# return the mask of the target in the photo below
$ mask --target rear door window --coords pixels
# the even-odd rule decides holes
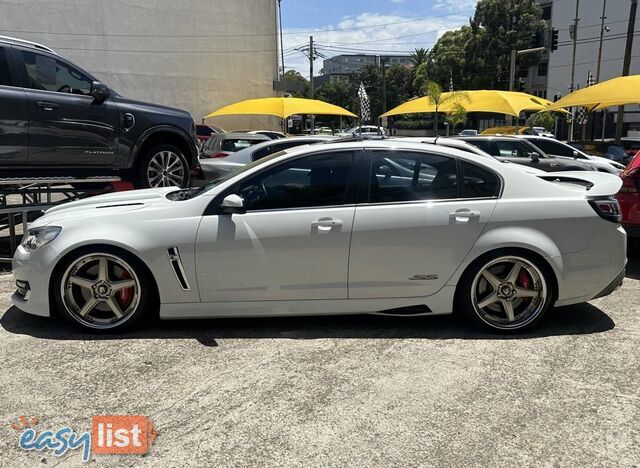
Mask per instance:
[[[0,85],[15,86],[15,84],[12,80],[9,64],[7,51],[2,47],[0,47]]]
[[[392,203],[425,200],[450,199],[458,197],[458,184],[456,163],[455,159],[443,156],[416,152],[392,151],[381,151],[375,151],[372,161],[368,203]]]
[[[562,156],[573,157],[573,148],[567,147],[561,144],[543,139],[536,139],[532,141],[535,145],[547,154],[552,155]]]

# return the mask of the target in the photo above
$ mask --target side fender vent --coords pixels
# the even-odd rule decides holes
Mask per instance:
[[[188,291],[192,290],[191,289],[184,269],[179,252],[178,247],[170,247],[167,251],[169,261],[175,274],[178,281],[183,290]]]

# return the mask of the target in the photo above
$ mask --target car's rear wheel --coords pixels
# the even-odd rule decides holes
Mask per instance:
[[[140,161],[137,170],[136,182],[137,188],[145,188],[168,187],[174,186],[183,188],[188,186],[190,179],[189,166],[187,160],[181,151],[176,147],[172,145],[161,144],[154,146],[148,150]]]
[[[503,331],[520,331],[531,327],[539,321],[552,305],[553,301],[554,285],[547,268],[538,261],[518,254],[514,255],[498,253],[475,263],[463,276],[460,291],[463,309],[467,316],[475,323],[486,328]]]
[[[58,308],[64,317],[74,324],[90,330],[100,331],[120,330],[134,326],[144,314],[145,308],[150,305],[152,291],[146,274],[135,259],[117,253],[106,251],[83,252],[69,258],[57,271],[53,285]]]

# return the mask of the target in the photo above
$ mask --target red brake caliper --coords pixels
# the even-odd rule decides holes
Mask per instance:
[[[119,291],[118,294],[119,301],[122,307],[126,308],[130,305],[133,297],[133,288],[127,288]],[[120,276],[120,280],[130,279],[130,276],[127,271],[123,270]]]
[[[530,289],[532,281],[531,277],[525,269],[521,269],[516,282],[517,285],[525,289]]]

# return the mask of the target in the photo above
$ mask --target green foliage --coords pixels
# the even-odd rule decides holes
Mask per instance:
[[[285,81],[286,85],[287,92],[291,94],[294,97],[306,98],[310,97],[310,82],[305,78],[298,72],[294,70],[290,70],[285,72],[283,76],[283,81]],[[301,87],[301,90],[296,89]]]
[[[538,112],[540,113],[533,114],[530,118],[531,126],[535,126],[544,127],[548,132],[553,132],[555,128],[555,119],[554,115],[550,112]]]
[[[452,112],[447,115],[446,120],[449,124],[451,133],[455,134],[456,128],[459,124],[463,124],[466,122],[467,114],[464,108],[461,104],[455,104]]]
[[[413,76],[412,75],[412,69],[399,65],[393,65],[386,70],[387,110],[391,109],[409,100],[413,96],[412,87]]]
[[[508,89],[508,80],[510,64],[510,53],[512,49],[525,49],[531,47],[531,37],[534,32],[545,25],[541,18],[542,10],[534,0],[480,0],[476,7],[475,13],[468,26],[443,34],[429,53],[427,61],[431,79],[447,87],[452,75],[455,89]],[[529,54],[518,58],[518,68],[527,68],[539,62],[540,58],[539,54]]]
[[[427,61],[428,54],[429,50],[424,48],[417,48],[410,54],[411,62],[416,70],[419,66]]]

